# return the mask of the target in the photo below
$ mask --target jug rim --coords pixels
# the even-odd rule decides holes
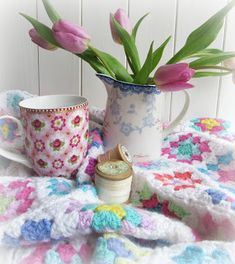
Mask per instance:
[[[121,91],[126,92],[131,91],[129,92],[140,94],[140,93],[151,94],[160,94],[161,92],[162,91],[158,89],[156,85],[146,85],[131,83],[123,81],[117,80],[110,76],[105,74],[97,73],[96,76],[102,81],[103,81],[108,84],[113,86],[115,88],[119,88]]]

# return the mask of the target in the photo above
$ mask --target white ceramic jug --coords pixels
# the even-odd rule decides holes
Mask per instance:
[[[156,158],[161,155],[161,147],[163,137],[170,133],[174,128],[182,119],[185,115],[188,109],[190,101],[188,93],[184,90],[183,92],[185,96],[185,102],[182,110],[175,120],[171,122],[167,128],[163,128],[162,118],[164,109],[164,94],[154,85],[140,85],[118,81],[108,76],[101,74],[96,74],[104,82],[108,95],[103,129],[104,137],[104,143],[106,150],[114,147],[119,143],[125,145],[132,155],[136,157],[140,157],[147,156]]]

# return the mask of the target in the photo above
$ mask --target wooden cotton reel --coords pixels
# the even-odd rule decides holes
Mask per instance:
[[[109,160],[111,161],[106,161],[96,164],[96,171],[95,182],[97,189],[99,198],[107,203],[125,203],[129,199],[131,188],[132,179],[133,171],[129,164],[124,161],[120,160]]]
[[[131,167],[132,163],[132,158],[129,152],[126,147],[120,144],[117,144],[115,148],[109,150],[103,154],[99,155],[98,158],[98,162],[101,162],[109,160],[122,160],[129,164]]]

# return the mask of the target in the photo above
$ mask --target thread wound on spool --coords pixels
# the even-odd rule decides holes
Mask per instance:
[[[121,160],[109,160],[111,161],[106,161],[98,163],[96,166],[96,174],[97,174],[101,177],[112,181],[121,180],[125,179],[131,176],[133,172],[132,169],[133,168],[129,166],[129,164]]]
[[[98,193],[99,198],[104,201],[108,203],[125,203],[129,199],[130,191],[131,191],[132,175],[133,174],[132,167],[128,166],[130,165],[124,161],[120,160],[113,160],[109,161],[106,161],[96,164],[96,170],[95,183],[97,187]]]

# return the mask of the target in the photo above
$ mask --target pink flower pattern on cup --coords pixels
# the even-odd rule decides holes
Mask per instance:
[[[77,147],[80,141],[80,136],[78,135],[76,135],[72,137],[70,141],[70,146],[73,147]]]
[[[64,162],[60,159],[56,159],[58,160],[54,160],[52,164],[53,164],[53,168],[58,169],[62,169],[64,165]]]
[[[87,115],[88,109],[87,103],[72,109],[71,108],[65,109],[60,109],[49,111],[43,111],[39,110],[37,113],[28,111],[22,107],[21,112],[22,118],[25,122],[25,139],[28,144],[26,144],[26,152],[28,157],[30,157],[31,161],[34,166],[34,168],[38,175],[55,176],[63,176],[69,178],[75,169],[76,170],[80,165],[84,158],[83,154],[87,152],[89,134],[88,129]]]
[[[45,148],[45,145],[43,141],[41,140],[36,140],[34,143],[34,145],[37,150],[42,152]]]
[[[50,145],[53,149],[54,151],[58,151],[63,147],[65,143],[59,139],[54,140],[51,144],[50,142]]]
[[[78,163],[77,162],[79,158],[79,156],[75,155],[73,155],[69,160],[68,162],[72,164]]]
[[[44,161],[41,159],[40,158],[37,162],[38,165],[42,168],[46,168],[48,164],[48,163]]]
[[[56,131],[60,130],[60,131],[65,127],[66,121],[61,114],[60,116],[56,116],[51,122],[51,127]]]
[[[77,116],[72,120],[72,125],[73,123],[74,127],[79,127],[82,120],[80,116],[79,115]]]
[[[44,128],[42,127],[45,127],[45,123],[40,121],[41,120],[36,119],[34,120],[33,120],[31,124],[34,128],[36,131],[40,131]],[[24,120],[26,121],[25,118]]]

